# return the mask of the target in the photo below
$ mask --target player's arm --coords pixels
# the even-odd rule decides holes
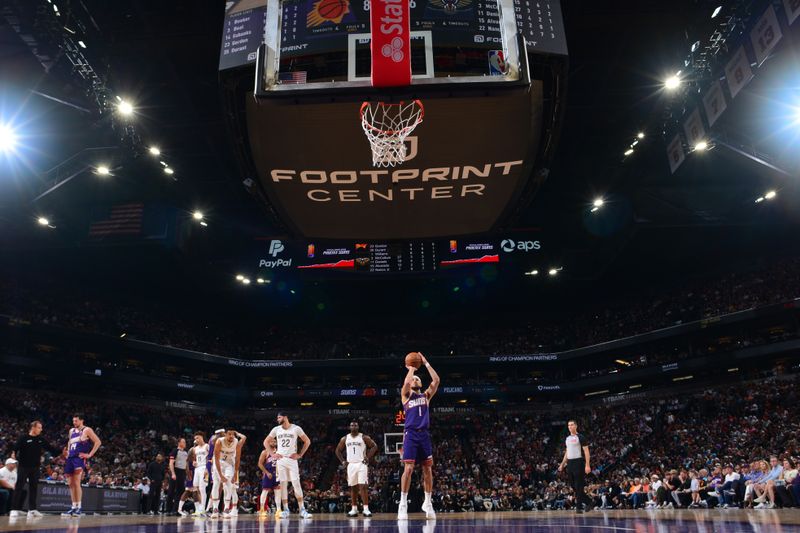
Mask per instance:
[[[343,454],[345,448],[346,442],[346,437],[342,437],[337,445],[335,450],[335,454],[340,463],[345,463],[346,459]]]
[[[195,451],[193,446],[189,451],[187,459],[188,463],[195,467],[197,466],[196,461],[196,456]]]
[[[416,369],[412,366],[406,366],[408,372],[404,380],[401,390],[401,400],[404,405],[406,403],[410,395],[411,388],[413,383],[413,379]]]
[[[227,479],[224,475],[220,465],[221,445],[216,445],[214,452],[214,464],[219,476],[222,483],[227,483]]]
[[[583,445],[585,446],[582,446],[583,453],[585,457],[585,473],[588,474],[591,472],[590,461],[590,455],[589,446],[587,445]]]
[[[378,447],[374,440],[369,437],[365,435],[363,438],[367,447],[366,462],[367,464],[371,463],[373,458],[376,454],[378,450]]]
[[[299,435],[299,438],[303,441],[303,446],[301,451],[297,457],[293,457],[296,459],[299,459],[303,457],[308,450],[311,444],[311,439],[304,432]]]
[[[88,459],[94,457],[101,445],[101,441],[94,431],[90,428],[86,428],[85,431],[88,439],[93,442],[93,446],[91,451],[87,454],[84,453],[80,454],[80,458]]]
[[[239,440],[237,446],[236,461],[234,475],[234,480],[238,482],[240,466],[241,459],[243,446],[247,439],[245,435],[237,432],[236,435]]]
[[[438,390],[440,383],[440,378],[438,374],[429,363],[423,354],[420,353],[422,360],[423,364],[427,369],[431,377],[431,382],[429,386],[425,392],[426,398],[429,400],[435,395]]]
[[[264,438],[263,445],[265,449],[269,449],[271,447],[277,448],[276,433],[274,427],[269,434]]]
[[[265,464],[268,456],[268,451],[264,450],[260,453],[258,461],[257,466],[262,473],[264,474],[268,474]]]
[[[171,479],[175,480],[176,479],[176,475],[174,467],[175,459],[176,452],[170,454],[168,468],[170,472]]]
[[[560,464],[559,465],[558,470],[561,471],[562,471],[568,461],[567,454],[567,450],[565,449],[564,455]]]

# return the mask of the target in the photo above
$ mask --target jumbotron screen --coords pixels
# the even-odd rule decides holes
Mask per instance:
[[[437,239],[381,242],[335,241],[323,241],[305,242],[276,239],[259,239],[258,268],[276,272],[283,271],[315,272],[320,273],[335,272],[367,274],[427,273],[456,268],[505,262],[511,262],[513,256],[529,257],[540,252],[542,248],[541,239],[528,237],[521,239],[504,238],[464,239]]]

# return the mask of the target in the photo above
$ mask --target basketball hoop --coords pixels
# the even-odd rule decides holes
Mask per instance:
[[[362,127],[371,146],[373,166],[380,167],[388,167],[401,164],[405,161],[406,153],[405,140],[422,121],[424,116],[424,108],[421,100],[414,100],[408,103],[402,102],[396,104],[363,102],[360,111]]]

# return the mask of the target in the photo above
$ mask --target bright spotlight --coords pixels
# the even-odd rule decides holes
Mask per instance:
[[[236,276],[236,280],[239,281],[240,281],[244,280],[244,276],[240,274],[237,274]]]
[[[206,227],[209,225],[204,221],[200,221],[200,225],[204,227]]]
[[[646,135],[642,132],[640,132],[636,134],[638,139],[643,139],[645,136]]]
[[[13,129],[8,125],[0,124],[0,152],[10,152],[14,150],[16,146],[17,142],[17,137]]]
[[[245,285],[249,285],[251,282],[252,281],[248,278],[244,278],[242,281],[243,284]]]
[[[665,80],[664,84],[665,88],[669,90],[673,90],[677,89],[680,85],[681,81],[677,74],[669,77]]]
[[[203,220],[204,216],[202,212],[198,211],[194,211],[192,215],[195,220],[199,221]]]
[[[97,174],[102,176],[106,176],[110,175],[110,168],[104,165],[99,165],[96,169]]]
[[[777,194],[775,190],[769,190],[764,196],[765,199],[770,200],[776,197],[776,193]]]
[[[526,276],[537,276],[539,272],[538,271],[537,269],[533,269],[533,270],[526,272],[525,273]]]
[[[39,217],[37,221],[39,225],[45,226],[49,226],[49,221],[47,218],[43,217]]]
[[[602,207],[604,204],[604,199],[602,198],[598,198],[594,200],[593,205],[593,206],[598,207]]]
[[[257,280],[256,280],[258,284],[264,284],[265,282],[266,281],[262,278],[257,278]]]
[[[718,16],[722,9],[722,8],[721,4],[720,6],[716,7],[713,12],[711,16],[712,19],[716,18]]]
[[[634,150],[631,148],[627,150],[624,153],[625,156],[628,156],[634,153]]]
[[[694,150],[697,151],[704,151],[708,149],[708,143],[705,141],[699,141],[696,145],[695,143]]]
[[[591,212],[593,213],[598,211],[599,209],[599,207],[592,207],[590,211]]]
[[[84,41],[80,40],[79,39],[78,44],[81,48],[86,49],[87,47]]]
[[[168,175],[172,175],[174,174],[174,170],[169,167],[165,167],[164,170],[164,172]]]
[[[150,154],[156,156],[160,155],[161,153],[159,148],[154,146],[150,146],[148,151],[149,151]]]
[[[760,197],[758,197],[755,201],[755,203],[760,203],[764,201],[766,199],[762,196]]]
[[[132,116],[134,112],[133,105],[123,99],[118,105],[118,110],[122,116]]]
[[[552,268],[550,270],[549,268],[548,274],[551,276],[556,276],[559,270],[560,269]]]

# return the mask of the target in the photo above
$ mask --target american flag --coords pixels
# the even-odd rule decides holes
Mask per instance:
[[[305,84],[307,81],[307,71],[298,71],[296,72],[283,72],[279,73],[279,81],[283,84]]]
[[[89,229],[89,237],[99,238],[121,236],[135,236],[141,234],[144,208],[143,204],[137,203],[112,206],[110,210],[100,215],[99,219],[92,223]]]

